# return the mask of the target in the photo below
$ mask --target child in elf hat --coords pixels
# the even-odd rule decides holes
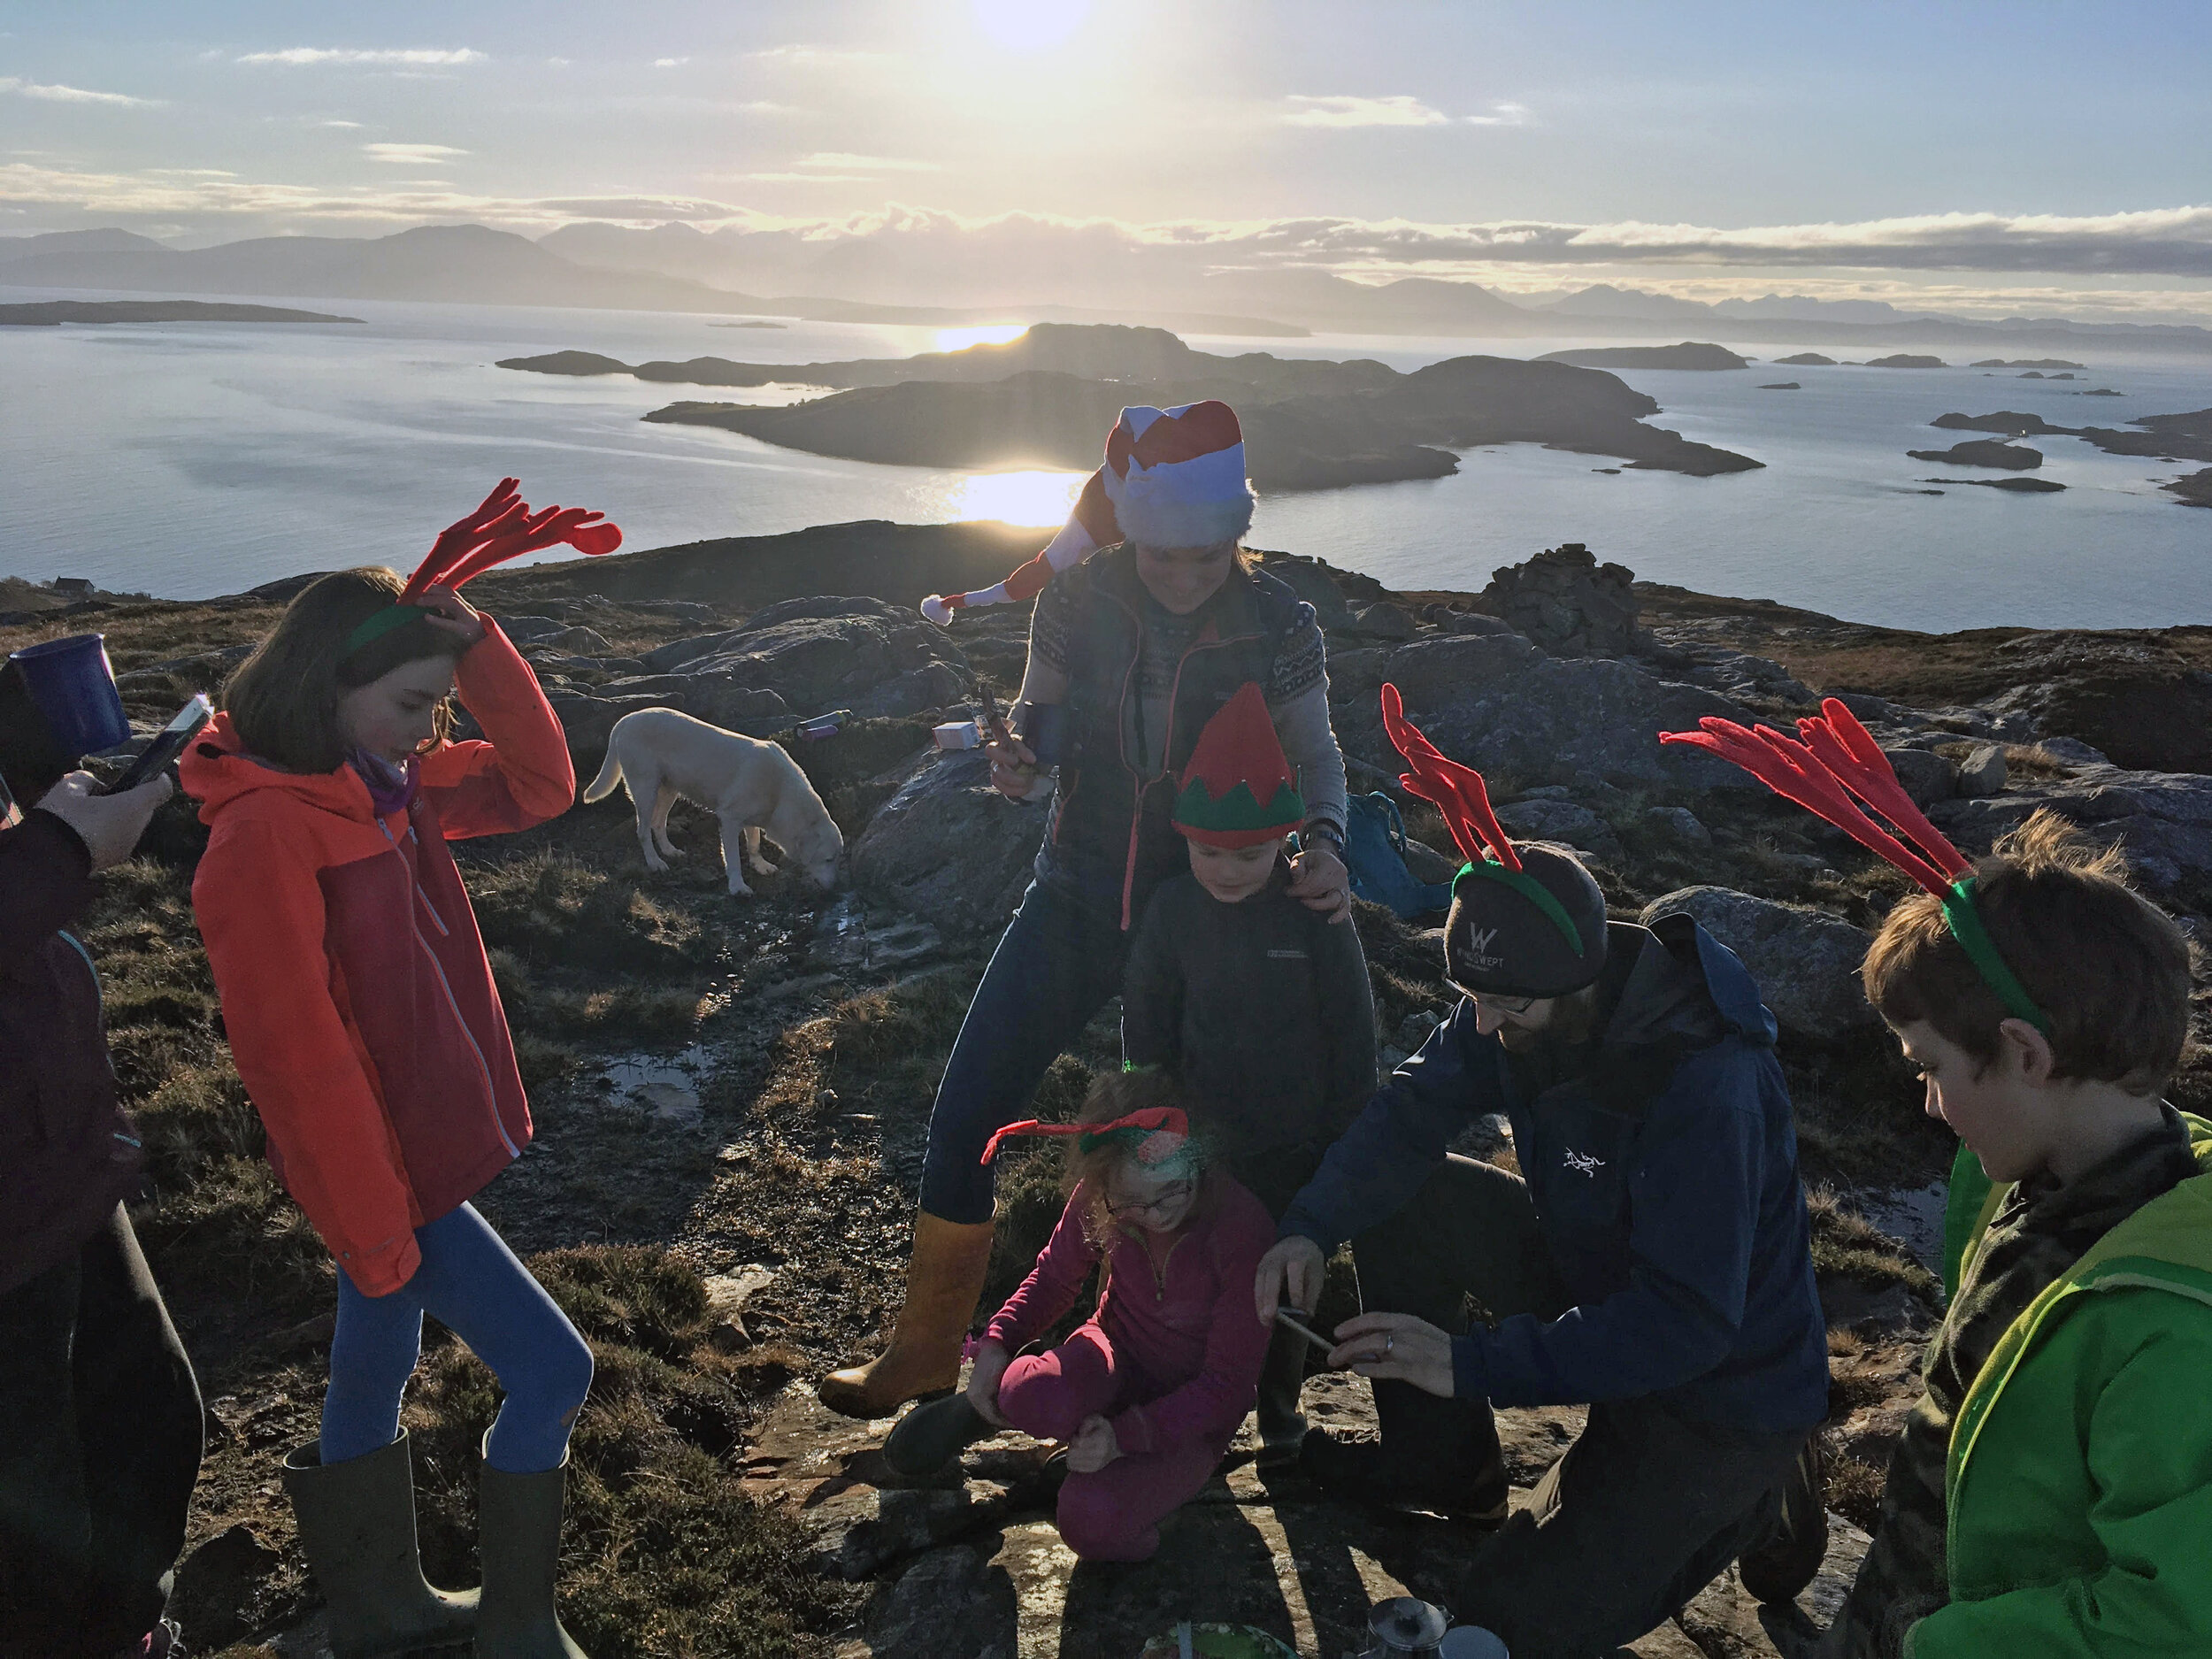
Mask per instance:
[[[1962,858],[1905,797],[1878,747],[1839,703],[1790,737],[1709,719],[1694,741],[1736,762],[1878,851],[1926,888],[1891,910],[1862,971],[1868,996],[1926,1079],[1926,1108],[1962,1138],[1949,1217],[1948,1308],[1924,1365],[1924,1390],[1892,1456],[1876,1539],[1821,1652],[1829,1655],[2201,1654],[2212,1651],[2212,1421],[2202,1406],[2212,1371],[2212,1125],[2161,1102],[2187,1041],[2192,953],[2172,920],[2126,886],[2124,861],[2049,813],[2038,813],[1978,862]]]
[[[1173,807],[1173,823],[1187,841],[1191,869],[1156,888],[1132,943],[1123,988],[1122,1050],[1128,1067],[1163,1067],[1179,1076],[1190,1095],[1194,1125],[1217,1157],[1277,1219],[1317,1170],[1328,1148],[1365,1104],[1376,1084],[1376,1037],[1371,987],[1356,931],[1333,923],[1289,896],[1286,843],[1307,813],[1257,683],[1246,682],[1202,730]],[[1258,1399],[1263,1465],[1294,1461],[1305,1425],[1296,1410],[1306,1353],[1295,1333],[1278,1332]]]
[[[1094,1083],[1078,1125],[1013,1124],[994,1135],[983,1156],[989,1160],[1010,1134],[1071,1135],[1065,1210],[1032,1271],[985,1329],[966,1390],[915,1408],[886,1442],[886,1461],[911,1479],[938,1472],[966,1445],[1002,1425],[1066,1444],[1070,1472],[1058,1498],[1056,1521],[1064,1541],[1084,1560],[1141,1562],[1157,1551],[1159,1523],[1202,1489],[1249,1409],[1271,1334],[1252,1307],[1251,1277],[1275,1233],[1258,1200],[1223,1170],[1210,1168],[1202,1142],[1192,1136],[1181,1090],[1164,1072],[1110,1074]],[[1043,1354],[1021,1353],[1071,1309],[1094,1266],[1102,1282],[1094,1312],[1066,1341]]]
[[[509,480],[440,539],[411,582],[377,567],[334,572],[306,588],[225,688],[224,710],[182,757],[181,780],[211,831],[193,894],[238,1071],[266,1128],[271,1163],[338,1260],[338,1308],[319,1440],[286,1457],[283,1474],[340,1654],[381,1653],[470,1638],[481,1655],[578,1655],[553,1612],[567,1438],[593,1376],[589,1348],[469,1202],[530,1141],[532,1124],[493,977],[447,840],[520,830],[560,814],[575,787],[565,738],[527,663],[455,588],[502,559],[565,541],[587,552],[611,551],[620,534],[580,510],[531,512]],[[482,1600],[428,1587],[417,1561],[409,1448],[397,1421],[428,1310],[494,1370],[506,1397],[486,1443],[480,1496]],[[489,741],[451,742],[449,698],[456,683]]]

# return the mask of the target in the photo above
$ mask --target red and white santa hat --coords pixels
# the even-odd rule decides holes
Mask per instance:
[[[947,626],[956,609],[1032,599],[1055,573],[1080,562],[1094,550],[1125,540],[1157,548],[1205,547],[1235,540],[1248,530],[1256,501],[1247,480],[1241,429],[1233,409],[1216,399],[1166,410],[1138,405],[1123,409],[1107,442],[1105,464],[1087,481],[1068,522],[1041,552],[993,588],[950,595],[932,595],[921,603],[924,617]]]

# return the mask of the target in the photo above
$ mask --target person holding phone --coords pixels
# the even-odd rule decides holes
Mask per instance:
[[[107,1048],[97,970],[68,927],[96,895],[97,873],[128,859],[152,815],[174,790],[163,776],[109,795],[88,772],[71,771],[55,785],[12,742],[0,743],[0,793],[35,801],[28,812],[0,811],[0,1624],[12,1655],[133,1654],[164,1659],[179,1640],[163,1615],[204,1447],[198,1385],[123,1207],[140,1184],[140,1142],[122,1110]]]

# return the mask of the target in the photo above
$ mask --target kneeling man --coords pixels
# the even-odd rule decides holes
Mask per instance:
[[[1373,1378],[1380,1442],[1308,1436],[1302,1464],[1331,1494],[1503,1524],[1471,1558],[1454,1610],[1502,1636],[1517,1659],[1603,1652],[1655,1628],[1740,1555],[1745,1586],[1763,1601],[1787,1601],[1812,1578],[1826,1544],[1815,1429],[1826,1412],[1827,1359],[1788,1097],[1772,1048],[1776,1028],[1742,963],[1685,916],[1647,928],[1608,921],[1599,887],[1568,849],[1510,843],[1492,816],[1479,775],[1444,758],[1403,718],[1395,687],[1383,687],[1385,723],[1411,769],[1405,785],[1438,803],[1469,862],[1455,881],[1445,941],[1447,978],[1464,999],[1376,1095],[1288,1209],[1255,1289],[1264,1318],[1284,1296],[1310,1310],[1330,1250],[1352,1240],[1365,1312],[1339,1327],[1333,1362]],[[1539,1485],[1532,1508],[1511,1517],[1493,1405],[1589,1404],[1587,1427]],[[1502,1110],[1511,1124],[1521,1176],[1447,1151],[1474,1119]],[[1471,1325],[1462,1310],[1471,1294],[1486,1317]]]

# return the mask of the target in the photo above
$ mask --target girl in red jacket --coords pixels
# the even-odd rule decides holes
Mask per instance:
[[[225,689],[225,709],[183,758],[181,779],[212,833],[193,892],[237,1069],[266,1127],[271,1163],[337,1258],[339,1302],[319,1445],[296,1449],[284,1467],[303,1544],[330,1605],[333,1647],[340,1655],[389,1653],[474,1633],[479,1655],[577,1655],[552,1610],[567,1438],[593,1375],[589,1348],[469,1202],[531,1140],[531,1120],[492,974],[447,839],[520,830],[559,815],[575,784],[564,734],[530,668],[495,626],[453,589],[497,559],[564,539],[604,551],[585,514],[529,513],[508,483],[441,541],[411,585],[376,567],[326,575],[303,590]],[[484,1447],[481,1601],[430,1589],[417,1563],[409,1451],[397,1418],[428,1310],[493,1369],[506,1396]],[[490,741],[449,741],[455,688]]]
[[[1225,1171],[1208,1170],[1202,1144],[1190,1138],[1178,1087],[1162,1071],[1110,1074],[1094,1086],[1079,1125],[1015,1124],[995,1134],[983,1155],[987,1163],[1009,1133],[1072,1134],[1068,1205],[1034,1268],[985,1330],[966,1390],[914,1409],[886,1443],[886,1460],[909,1478],[927,1478],[996,1425],[1066,1444],[1070,1472],[1057,1500],[1056,1523],[1066,1545],[1084,1560],[1138,1562],[1159,1548],[1158,1524],[1201,1490],[1253,1403],[1271,1330],[1257,1319],[1250,1290],[1259,1260],[1273,1241],[1276,1227],[1259,1201]],[[1021,1353],[1071,1308],[1095,1265],[1102,1285],[1093,1316],[1057,1348],[1038,1354]]]

